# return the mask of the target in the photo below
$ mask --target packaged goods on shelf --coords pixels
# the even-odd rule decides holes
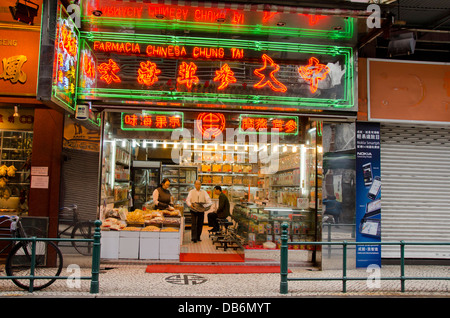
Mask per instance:
[[[239,164],[235,164],[234,166],[233,164],[233,172],[238,173],[242,173],[243,169],[243,166]]]
[[[220,164],[213,164],[212,167],[212,171],[215,172],[221,172],[222,170],[222,165]]]
[[[202,172],[210,172],[211,170],[211,165],[208,165],[202,164],[201,169]]]
[[[161,232],[179,232],[179,229],[177,228],[172,227],[169,227],[161,229]]]
[[[222,168],[223,172],[230,172],[232,171],[232,167],[231,164],[223,164]]]
[[[139,227],[132,227],[129,226],[125,227],[121,230],[124,231],[135,231],[133,232],[141,231],[141,228]]]
[[[232,184],[232,176],[223,176],[223,184],[230,185]]]
[[[144,223],[145,219],[143,210],[138,210],[138,209],[136,210],[128,213],[126,219],[128,224],[129,223]]]
[[[209,174],[208,176],[202,176],[202,183],[206,184],[211,183],[212,183],[212,178]]]
[[[243,165],[242,169],[243,173],[251,173],[252,171],[252,165]]]
[[[146,231],[155,232],[160,231],[160,228],[156,226],[151,225],[149,226],[144,227],[141,231]]]
[[[215,184],[221,184],[222,182],[222,176],[213,176],[212,179],[212,183]]]

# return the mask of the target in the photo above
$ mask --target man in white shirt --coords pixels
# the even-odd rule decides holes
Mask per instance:
[[[211,198],[206,191],[201,189],[201,182],[197,179],[194,184],[195,188],[190,191],[186,199],[186,203],[190,209],[192,217],[191,234],[191,239],[195,244],[197,241],[201,241],[200,237],[202,232],[204,220],[204,213],[212,204]],[[195,203],[199,203],[203,205],[203,208],[199,208]]]

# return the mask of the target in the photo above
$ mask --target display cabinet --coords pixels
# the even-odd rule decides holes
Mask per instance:
[[[185,218],[185,225],[189,227],[191,224],[191,218],[189,209],[185,202],[189,192],[191,190],[194,188],[194,183],[197,179],[198,175],[196,166],[165,165],[162,165],[162,175],[161,179],[167,178],[171,181],[170,189],[169,189],[174,199],[174,205],[183,205],[183,214]]]
[[[11,210],[22,213],[27,211],[26,200],[30,186],[30,159],[32,148],[33,132],[25,131],[0,131],[0,209],[5,210]]]
[[[269,207],[252,204],[235,204],[233,211],[233,220],[238,223],[237,229],[238,233],[244,240],[244,246],[248,249],[279,249],[281,242],[281,224],[285,222],[288,223],[288,231],[289,241],[314,241],[315,237],[315,214],[314,210],[306,209],[295,209],[283,207]],[[309,249],[309,247],[300,245],[294,247],[301,249]]]

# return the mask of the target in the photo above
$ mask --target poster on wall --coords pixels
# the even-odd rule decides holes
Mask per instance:
[[[380,156],[380,123],[357,122],[356,125],[356,242],[381,242],[381,183]],[[377,265],[381,267],[381,246],[374,244],[369,244],[365,245],[357,245],[356,250],[356,268],[365,268],[371,265]]]

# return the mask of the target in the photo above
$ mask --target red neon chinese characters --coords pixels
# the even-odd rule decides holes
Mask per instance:
[[[138,117],[138,116],[134,114],[132,115],[126,115],[124,118],[124,123],[128,125],[135,126],[137,125]]]
[[[197,66],[192,62],[188,64],[184,62],[183,61],[179,69],[179,75],[177,79],[178,84],[186,85],[188,89],[192,89],[192,84],[196,84],[200,81],[199,80],[197,76],[195,76],[197,70]]]
[[[255,129],[255,120],[252,118],[246,117],[242,119],[241,125],[241,129],[244,130],[251,129]]]
[[[217,81],[221,81],[221,85],[217,89],[221,90],[227,87],[230,83],[234,83],[236,82],[236,78],[234,77],[234,73],[227,64],[226,64],[222,66],[220,70],[216,70],[215,75],[216,73],[216,77],[212,80]]]
[[[108,63],[101,63],[98,68],[99,72],[103,75],[99,78],[105,81],[109,84],[114,81],[114,82],[119,83],[121,82],[120,78],[115,74],[120,71],[120,69],[118,65],[113,60],[109,59]]]
[[[142,126],[144,126],[151,127],[151,126],[153,122],[152,117],[148,115],[143,115],[145,116],[140,116],[141,123],[139,124]]]
[[[59,46],[62,50],[64,48],[67,52],[69,54],[72,56],[76,56],[77,54],[78,42],[76,36],[77,35],[72,34],[71,30],[63,23],[62,23],[59,28],[59,32],[61,41],[60,40]]]
[[[163,128],[167,127],[167,120],[166,116],[158,116],[160,115],[156,116],[156,120],[155,124],[156,128]]]
[[[255,128],[257,131],[264,130],[268,128],[267,123],[268,122],[266,118],[256,118],[255,121]]]
[[[261,78],[261,79],[258,83],[253,86],[256,88],[262,88],[267,85],[274,91],[281,92],[286,92],[287,90],[286,86],[285,86],[275,78],[274,74],[280,70],[280,66],[273,61],[267,54],[263,54],[262,58],[264,63],[263,67],[254,71],[254,74]],[[267,75],[263,74],[267,72],[268,63],[273,70]]]
[[[327,66],[323,64],[319,64],[319,60],[314,57],[310,57],[308,65],[299,67],[298,71],[300,75],[304,80],[310,84],[310,90],[313,94],[317,91],[319,82],[320,81],[325,79],[330,70]]]
[[[149,61],[145,62],[141,62],[140,64],[140,68],[138,71],[138,82],[141,84],[146,84],[144,85],[150,86],[154,84],[154,83],[158,81],[158,77],[157,77],[161,72],[162,71],[157,68],[156,64]]]
[[[288,133],[292,133],[297,132],[297,124],[294,120],[290,119],[292,120],[288,120],[285,125],[285,132]]]
[[[279,132],[283,131],[284,127],[284,120],[280,119],[274,119],[272,122],[272,124],[274,129],[278,129]]]
[[[172,116],[170,117],[169,118],[169,126],[172,128],[180,128],[181,126],[181,122],[180,117]]]
[[[202,136],[206,138],[215,137],[220,135],[225,128],[226,121],[224,115],[220,113],[201,113],[197,118],[196,124],[198,129],[202,132]]]
[[[94,62],[89,55],[85,53],[84,55],[83,53],[83,64],[82,62],[83,68],[83,72],[85,76],[91,79],[94,79],[95,77],[95,66]]]

